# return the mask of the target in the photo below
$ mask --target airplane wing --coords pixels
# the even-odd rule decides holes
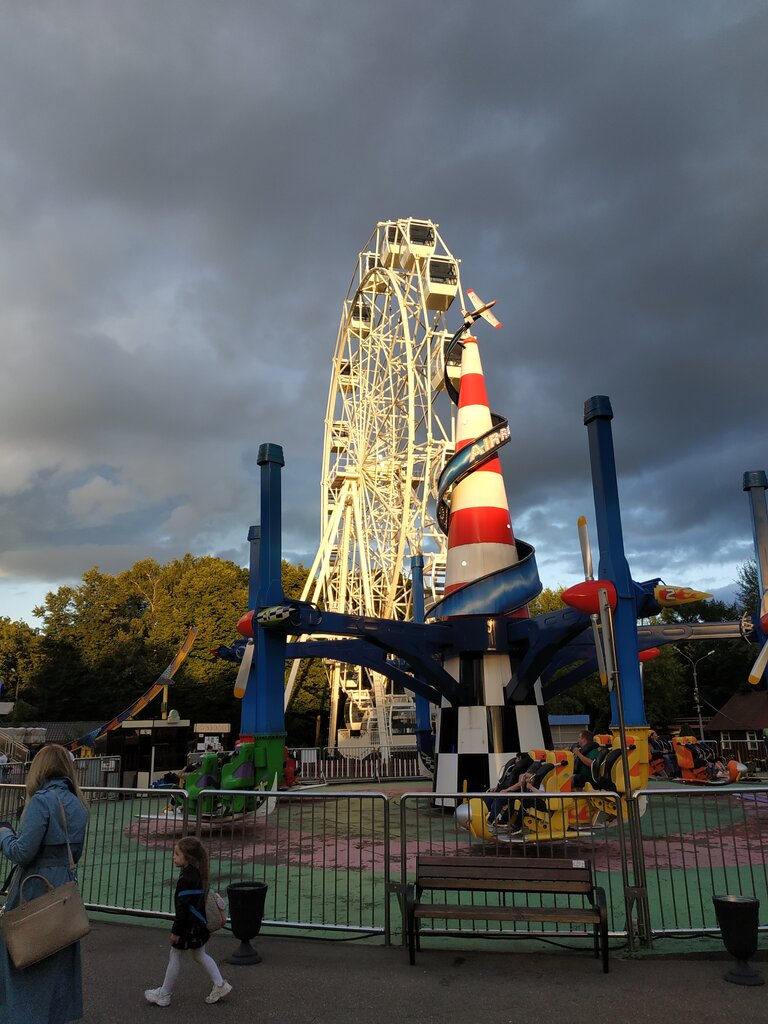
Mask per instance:
[[[475,311],[479,311],[481,317],[496,328],[501,328],[502,324],[490,310],[495,301],[490,303],[483,303],[482,301],[472,289],[468,289],[467,295]]]

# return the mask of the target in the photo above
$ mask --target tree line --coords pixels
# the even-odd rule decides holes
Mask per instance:
[[[200,630],[192,651],[177,673],[170,691],[170,706],[194,722],[228,721],[237,733],[241,704],[232,696],[236,665],[213,657],[214,649],[235,639],[235,624],[247,607],[248,572],[229,560],[188,554],[163,566],[151,559],[141,560],[124,572],[112,576],[94,567],[83,574],[79,585],[58,587],[33,612],[41,621],[39,628],[0,616],[0,672],[5,700],[17,699],[10,724],[38,721],[109,721],[139,697],[160,674],[178,649],[191,624]],[[659,658],[644,665],[643,678],[648,721],[659,729],[693,713],[693,677],[689,658],[697,659],[707,650],[700,642],[662,648]],[[705,719],[743,686],[757,649],[740,639],[706,644],[716,652],[698,664],[699,691]],[[302,661],[286,719],[290,744],[315,743],[318,718],[329,708],[325,670],[319,660]],[[739,569],[735,604],[712,600],[663,611],[664,621],[717,621],[737,619],[744,613],[754,614],[759,601],[756,563],[747,561]],[[593,725],[604,727],[610,722],[609,697],[595,675],[548,702],[550,714],[588,714]],[[288,598],[299,598],[309,570],[282,561],[283,588]],[[533,614],[561,607],[560,591],[545,589],[530,608]]]
[[[149,558],[114,576],[94,567],[83,574],[80,583],[50,592],[33,613],[42,621],[38,628],[0,616],[0,669],[5,701],[17,698],[10,725],[36,721],[66,721],[75,723],[110,720],[141,696],[173,658],[191,625],[199,627],[196,641],[170,687],[169,706],[194,722],[230,722],[236,735],[240,724],[240,702],[232,695],[237,666],[213,656],[215,649],[236,639],[235,625],[248,606],[248,571],[231,562],[211,556],[186,556],[163,565]],[[324,668],[318,663],[302,663],[287,719],[297,731],[315,735],[315,717],[328,709]],[[284,592],[290,597],[299,597],[308,574],[306,567],[282,562]]]

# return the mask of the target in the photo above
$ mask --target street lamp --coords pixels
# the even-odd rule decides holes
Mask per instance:
[[[698,717],[699,727],[699,737],[702,742],[704,741],[704,734],[702,716],[702,711],[698,686],[697,669],[698,663],[717,652],[714,649],[709,651],[699,658],[694,660],[683,650],[675,646],[674,649],[691,663],[693,669],[694,697],[695,705]]]

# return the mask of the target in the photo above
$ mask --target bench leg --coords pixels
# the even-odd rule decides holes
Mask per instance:
[[[609,957],[608,934],[607,922],[603,921],[600,928],[601,932],[602,957],[603,961],[603,973],[609,973]]]
[[[406,917],[406,922],[409,956],[409,961],[411,966],[415,965],[415,955],[417,947],[416,922],[412,907],[409,906]]]

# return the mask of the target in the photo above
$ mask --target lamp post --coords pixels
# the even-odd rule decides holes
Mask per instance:
[[[702,742],[704,739],[704,735],[700,697],[698,685],[697,670],[697,664],[715,653],[714,649],[709,651],[699,658],[694,660],[683,650],[675,646],[674,649],[691,663],[693,671],[694,693],[694,698],[699,724],[699,737]]]

